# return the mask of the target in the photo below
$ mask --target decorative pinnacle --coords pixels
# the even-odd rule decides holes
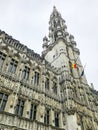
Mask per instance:
[[[57,7],[53,6],[53,10],[57,9],[55,8]]]
[[[53,12],[58,12],[55,6],[53,6]]]

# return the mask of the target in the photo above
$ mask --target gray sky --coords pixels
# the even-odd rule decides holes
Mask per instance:
[[[68,28],[68,32],[74,36],[77,43],[77,46],[80,50],[80,56],[83,66],[86,63],[85,73],[89,84],[92,83],[94,84],[94,88],[98,90],[98,57],[97,59],[98,53],[98,4],[98,0],[40,0],[11,0],[0,0],[0,29],[6,32],[10,35],[11,35],[22,43],[26,45],[33,50],[38,53],[41,54],[42,48],[43,37],[48,34],[48,29],[49,25],[48,24],[50,15],[53,9],[54,4],[65,20]]]

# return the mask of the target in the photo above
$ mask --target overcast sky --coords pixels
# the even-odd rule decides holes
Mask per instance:
[[[54,4],[55,5],[57,9],[61,14],[64,19],[65,19],[68,31],[70,34],[74,35],[77,46],[80,50],[80,56],[82,63],[83,67],[86,63],[85,73],[89,84],[92,83],[94,84],[94,88],[98,90],[98,0],[34,0],[0,0],[0,29],[13,36],[13,37],[33,50],[38,53],[41,54],[42,49],[43,37],[48,34],[48,30],[49,24],[48,25],[50,15],[53,9]]]

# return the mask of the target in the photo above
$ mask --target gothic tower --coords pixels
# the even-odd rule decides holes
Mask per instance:
[[[26,46],[22,44],[11,36],[0,30],[0,130],[98,130],[98,92],[88,84],[86,79],[80,59],[80,52],[74,40],[74,36],[69,34],[67,31],[67,27],[64,20],[61,15],[57,10],[55,6],[51,15],[50,14],[49,29],[49,37],[44,36],[43,41],[43,51],[41,56],[30,49]]]
[[[65,113],[67,125],[66,128],[68,130],[73,130],[71,129],[78,130],[90,130],[94,129],[88,122],[88,129],[87,127],[86,129],[83,123],[83,120],[86,120],[84,116],[84,112],[85,114],[87,110],[88,112],[87,108],[92,109],[91,111],[94,111],[96,107],[92,106],[94,102],[89,103],[89,101],[87,91],[92,90],[92,86],[90,87],[87,82],[86,78],[84,74],[84,69],[81,63],[80,57],[80,52],[78,48],[76,47],[76,43],[74,40],[74,36],[68,33],[67,31],[67,27],[64,20],[61,15],[57,10],[56,7],[53,7],[53,11],[51,15],[50,14],[49,29],[49,40],[45,35],[43,46],[43,50],[42,54],[46,61],[48,61],[51,66],[59,72],[58,76],[60,87],[60,91],[62,94],[62,98],[64,99],[63,106],[62,106],[66,114]],[[79,109],[81,109],[83,113],[83,116],[82,114],[78,115],[79,113]],[[98,112],[98,107],[96,109]],[[91,119],[89,119],[88,120],[89,123],[89,120],[91,121]],[[76,123],[80,121],[80,123]],[[91,93],[90,96],[92,95]]]

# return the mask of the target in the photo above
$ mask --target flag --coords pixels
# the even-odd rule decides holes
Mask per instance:
[[[86,66],[86,63],[84,66],[81,74],[80,77],[84,76],[84,70]]]
[[[72,68],[77,68],[76,64],[73,63],[72,66]]]
[[[84,70],[83,68],[81,75],[81,78],[84,74]]]

